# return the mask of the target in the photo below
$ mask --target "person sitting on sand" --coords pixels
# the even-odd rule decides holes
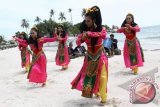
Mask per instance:
[[[121,55],[121,50],[117,48],[119,47],[117,46],[118,40],[114,38],[114,34],[111,34],[110,37],[112,41],[111,48],[112,53],[115,55]]]
[[[112,46],[112,42],[111,38],[105,38],[103,41],[103,45],[105,50],[108,54],[109,57],[113,55],[112,49],[111,44]]]
[[[69,44],[68,51],[68,53],[70,58],[74,58],[75,54],[74,53],[73,45],[71,41]]]
[[[74,52],[75,56],[84,56],[86,51],[86,50],[84,46],[78,45],[80,46],[76,46],[76,49],[75,47]]]

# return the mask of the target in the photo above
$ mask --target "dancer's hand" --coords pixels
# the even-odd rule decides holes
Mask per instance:
[[[83,32],[82,40],[85,41],[88,37],[87,32]]]
[[[57,34],[57,28],[53,29],[55,30],[55,34]]]
[[[124,30],[129,30],[129,28],[128,27],[124,27],[123,26]]]
[[[62,32],[59,32],[59,38],[62,34]]]
[[[116,25],[114,29],[119,29],[118,25],[117,27]]]
[[[14,41],[16,40],[16,36],[12,36]]]
[[[112,29],[119,29],[119,27],[114,25],[113,24]]]
[[[113,25],[112,28],[114,32],[118,32],[116,31],[120,28],[117,26]]]
[[[130,24],[125,24],[125,25],[129,30],[130,28]]]
[[[57,41],[60,41],[60,37],[59,38],[58,36]]]

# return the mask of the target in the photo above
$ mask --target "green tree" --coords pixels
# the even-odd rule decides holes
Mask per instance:
[[[66,20],[66,18],[64,12],[60,12],[58,20],[62,20],[60,21]]]
[[[41,36],[45,36],[43,35],[50,37],[52,36],[54,28],[57,26],[57,23],[54,21],[50,19],[49,20],[45,20],[42,22],[38,24],[37,23],[37,28],[39,29],[39,33]]]
[[[65,22],[62,23],[62,24],[66,30],[69,30],[70,27],[72,27],[72,23],[71,23],[67,21]]]
[[[55,12],[52,8],[50,11],[50,19],[52,19],[52,16],[55,21],[54,16]]]
[[[84,19],[84,17],[86,13],[86,9],[84,8],[83,7],[81,15]]]
[[[71,22],[73,25],[72,14],[72,9],[70,7],[68,10],[69,14],[70,12],[71,18]]]
[[[80,33],[79,28],[81,23],[78,23],[74,25],[69,28],[70,35],[71,33],[74,37],[75,36]]]
[[[40,23],[41,19],[37,16],[35,20],[35,22]]]
[[[109,31],[112,29],[107,25],[102,25]]]
[[[28,34],[27,30],[29,27],[29,23],[26,19],[22,19],[21,26],[22,28],[26,28],[26,31]]]

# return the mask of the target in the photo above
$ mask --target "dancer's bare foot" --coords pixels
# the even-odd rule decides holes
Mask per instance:
[[[68,66],[63,66],[61,70],[65,70],[68,69]]]
[[[25,73],[28,73],[30,71],[26,70],[25,69]]]
[[[61,71],[65,70],[64,66],[63,68],[62,66]]]
[[[99,100],[101,99],[99,94],[96,94],[95,97],[98,101]]]
[[[44,83],[43,82],[42,87],[45,87],[46,85],[46,83]]]
[[[66,64],[65,69],[65,70],[69,68],[68,67]]]
[[[100,106],[105,106],[106,105],[106,101],[101,101],[100,104]]]

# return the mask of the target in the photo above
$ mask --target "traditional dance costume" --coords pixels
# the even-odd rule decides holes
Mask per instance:
[[[138,71],[138,67],[143,66],[144,58],[143,51],[141,47],[140,43],[137,37],[136,38],[136,32],[139,32],[140,30],[141,29],[137,26],[133,27],[131,25],[130,29],[127,29],[127,30],[123,27],[122,27],[116,31],[118,32],[116,33],[124,33],[124,34],[126,37],[124,45],[124,51],[123,53],[125,66],[128,68],[134,69],[133,70],[136,75]],[[135,33],[131,32],[134,31]]]
[[[55,60],[56,60],[56,65],[61,66],[65,68],[66,67],[67,68],[70,61],[69,58],[68,50],[68,46],[67,46],[66,42],[68,38],[68,34],[66,34],[64,38],[60,37],[58,41],[59,42],[58,47],[58,48]],[[56,34],[54,34],[54,37],[58,38],[58,35]]]
[[[47,62],[46,58],[45,53],[44,54],[42,47],[43,49],[43,44],[47,42],[53,42],[57,40],[56,38],[47,38],[43,37],[39,39],[38,40],[38,48],[36,48],[34,44],[29,44],[30,47],[33,52],[32,60],[30,68],[28,75],[29,82],[40,83],[45,83],[47,78],[46,66]],[[17,40],[22,44],[27,45],[27,43],[23,40]]]
[[[108,58],[106,57],[102,43],[102,40],[106,38],[106,29],[104,28],[103,27],[101,32],[92,32],[88,31],[87,34],[89,38],[88,38],[84,41],[82,39],[83,34],[79,35],[77,41],[76,40],[77,45],[79,45],[84,42],[85,42],[87,46],[87,53],[84,59],[84,63],[81,70],[80,71],[76,77],[71,83],[72,84],[72,88],[75,89],[82,91],[82,96],[85,97],[90,98],[94,95],[92,94],[100,95],[101,97],[102,102],[106,102],[107,94],[107,90],[108,72]],[[91,38],[95,38],[96,36],[98,40],[94,48],[94,51],[92,51],[91,40]]]
[[[28,45],[25,39],[24,41],[23,39],[24,43],[23,45],[21,42],[19,42],[18,40],[20,39],[16,38],[16,41],[18,41],[18,42],[18,46],[20,51],[21,51],[21,65],[23,69],[25,67],[27,73],[29,71],[30,63],[30,50],[28,49]]]

